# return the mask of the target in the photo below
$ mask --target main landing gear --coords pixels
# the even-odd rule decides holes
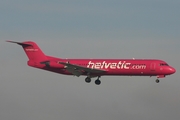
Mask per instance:
[[[102,84],[101,83],[100,79],[99,81],[100,75],[97,79],[96,81],[95,79],[95,84],[98,85]],[[91,82],[91,78],[90,77],[86,77],[85,80],[86,83],[90,83]]]
[[[99,81],[99,76],[96,81],[95,79],[95,84],[98,85],[102,84],[101,83],[100,79]]]
[[[90,77],[86,77],[85,80],[86,83],[90,83],[91,82],[91,78]]]

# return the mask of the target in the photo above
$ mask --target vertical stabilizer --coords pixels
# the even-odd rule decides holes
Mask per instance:
[[[16,43],[22,46],[26,54],[30,61],[42,61],[47,60],[47,57],[46,56],[39,47],[36,43],[31,41],[21,42],[8,41],[6,42]]]

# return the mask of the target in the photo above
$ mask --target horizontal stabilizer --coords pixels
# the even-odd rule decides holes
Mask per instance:
[[[30,61],[39,61],[37,62],[42,61],[47,61],[48,60],[46,56],[35,42],[29,41],[21,42],[17,42],[8,40],[5,42],[15,43],[22,46],[26,54]]]
[[[25,43],[17,42],[8,40],[5,42],[15,43],[22,46],[31,46],[33,45]]]

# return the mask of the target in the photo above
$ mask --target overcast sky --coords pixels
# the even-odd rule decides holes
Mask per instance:
[[[180,1],[178,0],[91,0],[87,1],[83,0],[13,0],[1,0],[0,3],[0,81],[0,119],[3,120],[179,120],[180,116],[180,79],[179,75],[180,65],[179,63],[180,59]],[[35,41],[47,55],[50,55],[63,58],[152,58],[161,59],[165,61],[170,65],[176,68],[177,73],[160,80],[159,84],[155,83],[155,77],[150,78],[148,77],[101,77],[102,84],[98,86],[94,84],[94,78],[91,84],[85,83],[83,75],[80,77],[66,76],[45,71],[33,68],[27,66],[27,58],[21,47],[14,44],[5,43],[5,40],[23,41],[30,40]]]

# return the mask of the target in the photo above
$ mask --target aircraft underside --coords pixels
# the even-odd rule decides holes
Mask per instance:
[[[87,74],[82,74],[82,76],[88,76],[85,78],[85,82],[87,83],[91,83],[93,77],[94,78],[98,78],[96,79],[95,79],[95,83],[96,85],[100,85],[101,83],[101,79],[100,81],[101,76],[147,76],[151,77],[154,76],[158,76],[155,74],[150,75],[148,74],[143,74],[141,75],[137,74],[139,75],[135,74],[100,74],[102,75],[94,74],[89,75]],[[67,73],[59,73],[61,74],[70,75],[80,77],[76,75],[69,72],[65,72]],[[160,81],[158,78],[154,81],[157,83],[161,82]],[[166,76],[164,75],[160,75],[164,77],[160,77],[160,78],[164,78]]]

